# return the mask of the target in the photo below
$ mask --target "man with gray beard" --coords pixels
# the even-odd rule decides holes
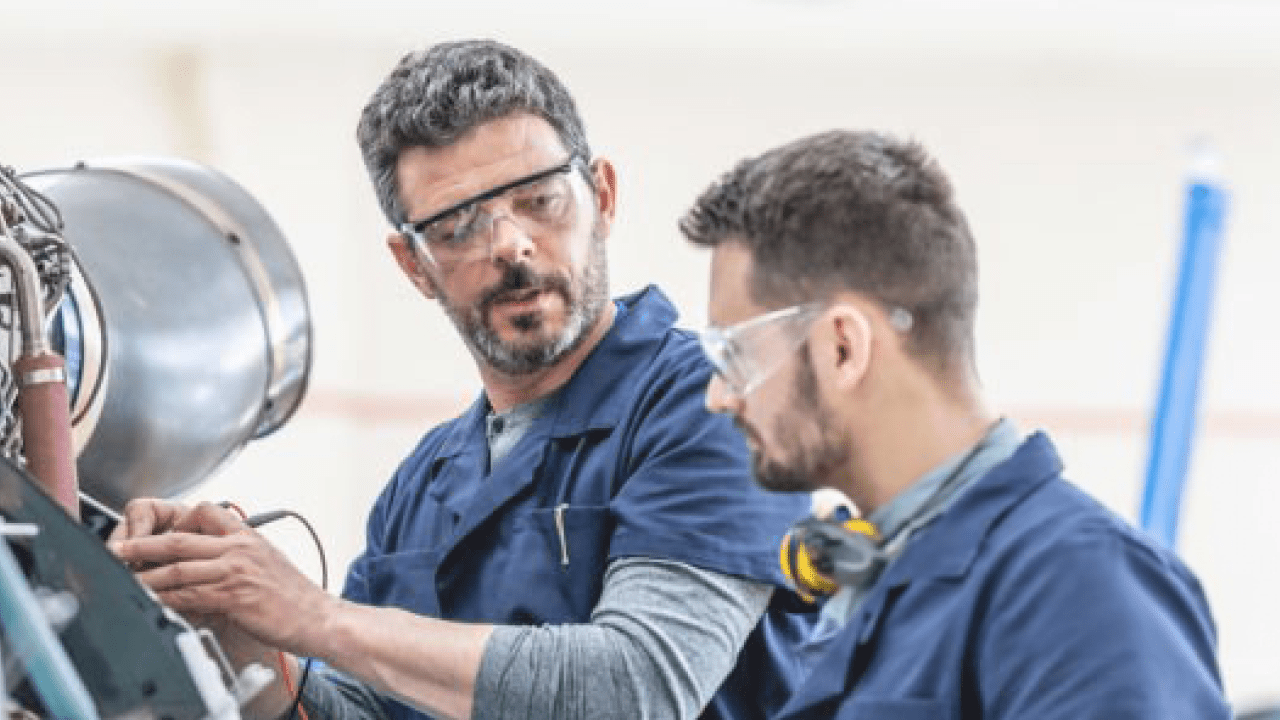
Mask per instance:
[[[711,369],[692,334],[673,328],[677,312],[656,287],[610,301],[604,248],[615,216],[616,174],[609,160],[592,155],[571,96],[550,71],[517,50],[490,42],[447,43],[405,57],[369,100],[357,133],[380,204],[394,229],[387,244],[408,279],[449,315],[478,366],[484,389],[467,413],[428,432],[384,489],[369,517],[366,549],[351,566],[341,599],[311,584],[267,543],[222,508],[136,500],[113,541],[122,558],[149,568],[139,576],[175,609],[211,618],[238,659],[271,660],[282,649],[295,679],[305,658],[318,659],[301,693],[301,706],[314,718],[759,718],[783,700],[794,663],[788,638],[800,636],[803,623],[765,612],[782,579],[776,562],[779,539],[809,507],[808,494],[770,495],[752,482],[748,450],[728,419],[707,413],[702,397]],[[250,709],[264,719],[292,714],[289,688],[277,682]]]

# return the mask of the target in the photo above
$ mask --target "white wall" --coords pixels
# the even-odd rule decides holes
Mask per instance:
[[[741,157],[812,131],[836,126],[885,128],[922,139],[951,171],[981,246],[980,360],[990,393],[1025,426],[1051,429],[1076,481],[1126,517],[1134,518],[1145,460],[1147,420],[1158,377],[1181,220],[1185,145],[1202,133],[1220,149],[1233,194],[1203,406],[1204,420],[1184,508],[1181,552],[1202,578],[1216,610],[1228,691],[1243,705],[1280,695],[1280,586],[1268,565],[1280,534],[1271,517],[1280,408],[1273,276],[1280,263],[1280,45],[1280,12],[1261,2],[1079,3],[1066,12],[1049,3],[827,2],[662,3],[601,13],[592,4],[282,3],[113,3],[0,3],[0,162],[29,170],[105,154],[177,154],[213,164],[255,192],[290,237],[308,280],[316,325],[316,358],[310,395],[291,425],[253,446],[194,496],[236,499],[251,509],[291,506],[313,519],[325,539],[334,576],[359,549],[365,509],[402,454],[431,423],[470,400],[475,370],[442,314],[415,296],[383,248],[384,229],[351,138],[363,100],[403,51],[435,40],[472,35],[495,36],[523,47],[557,70],[578,98],[596,149],[614,159],[621,172],[621,223],[610,244],[612,277],[618,292],[656,281],[670,292],[693,327],[704,320],[706,258],[680,241],[674,220],[709,180]],[[305,569],[317,567],[303,532],[284,526],[267,530]]]

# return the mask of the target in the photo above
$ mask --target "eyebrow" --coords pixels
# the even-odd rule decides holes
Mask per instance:
[[[416,232],[420,232],[429,225],[472,204],[480,203],[498,196],[516,187],[533,183],[556,174],[569,171],[579,157],[576,153],[571,155],[565,162],[503,184],[466,199],[433,214],[424,219],[416,221],[409,221],[404,223]]]

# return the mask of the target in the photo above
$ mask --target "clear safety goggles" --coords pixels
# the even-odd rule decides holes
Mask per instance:
[[[703,349],[718,375],[738,398],[744,397],[758,387],[783,365],[784,362],[804,344],[812,322],[831,305],[824,301],[815,301],[784,308],[761,315],[726,328],[711,327],[698,334]],[[909,332],[915,323],[913,314],[904,308],[892,305],[888,310],[889,325],[901,333]]]
[[[571,176],[572,171],[583,163],[581,158],[575,154],[560,164],[491,189],[449,207],[421,220],[402,223],[398,228],[429,261],[438,266],[448,268],[491,256],[497,220],[507,218],[531,236],[563,232],[573,227],[584,199],[579,197]]]
[[[719,376],[736,396],[745,397],[773,374],[804,342],[812,322],[828,305],[824,302],[810,302],[773,311],[725,328],[710,327],[699,333],[702,348]]]

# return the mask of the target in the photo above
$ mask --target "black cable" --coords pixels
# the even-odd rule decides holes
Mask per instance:
[[[245,518],[244,522],[251,527],[256,528],[284,517],[291,517],[301,522],[311,536],[317,549],[321,565],[321,589],[327,591],[327,581],[328,577],[327,562],[322,544],[310,523],[299,513],[289,510],[277,510],[256,514]],[[307,658],[305,662],[289,712],[286,716],[286,720],[295,720],[299,709],[302,695],[312,666],[313,658]]]
[[[326,556],[321,541],[311,524],[300,514],[291,510],[277,510],[251,515],[243,521],[251,527],[256,528],[285,517],[291,517],[301,522],[311,536],[317,550],[321,566],[321,587],[327,591],[327,582],[328,576]]]
[[[308,678],[312,663],[313,658],[307,658],[303,666],[303,670],[300,677],[296,693],[287,716],[285,720],[294,720],[297,715],[304,687]]]

